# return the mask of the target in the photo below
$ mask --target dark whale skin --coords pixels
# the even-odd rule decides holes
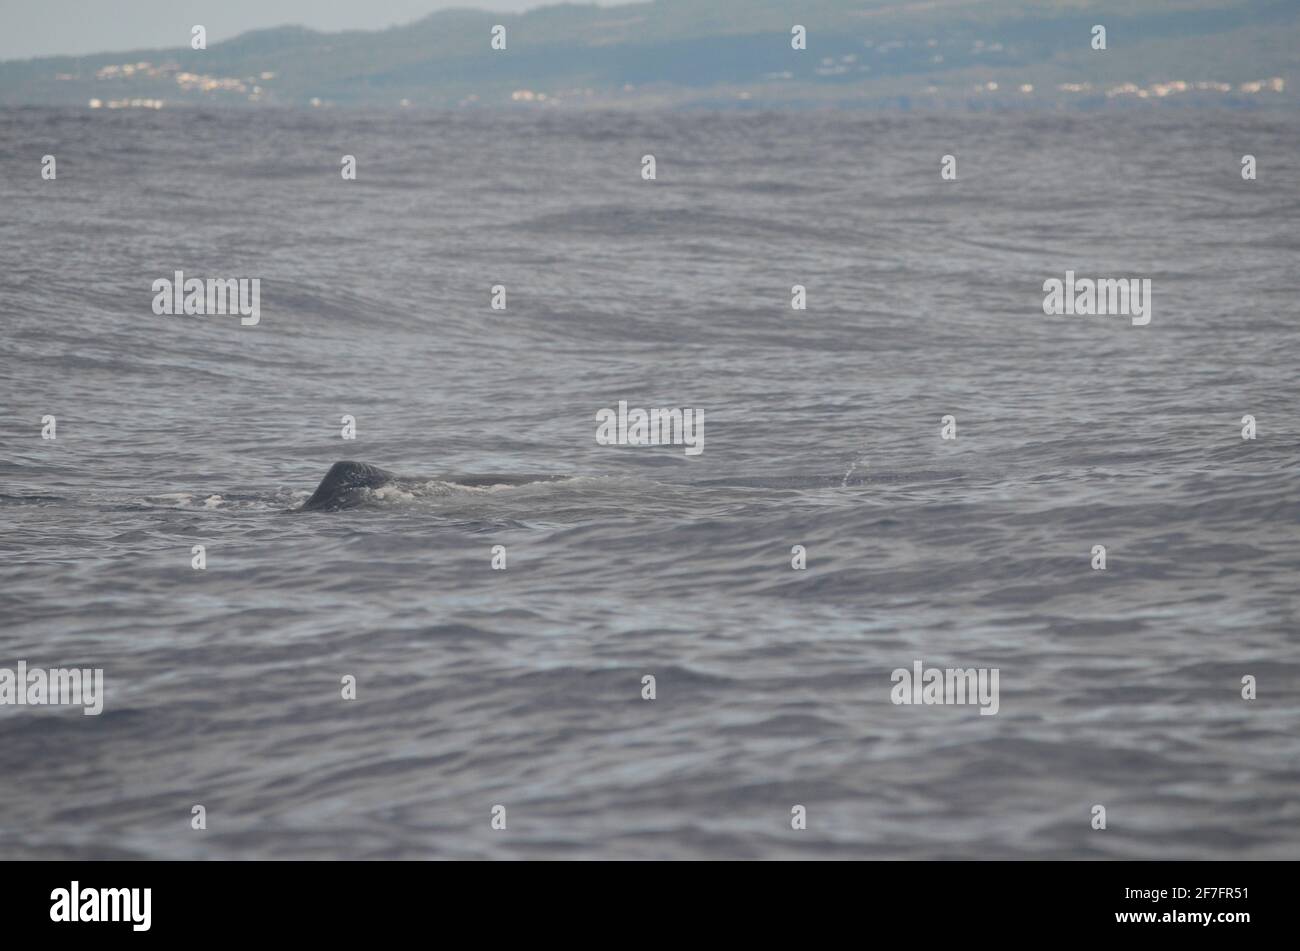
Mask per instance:
[[[358,505],[364,496],[363,490],[376,488],[395,481],[396,477],[391,473],[370,464],[350,461],[340,461],[333,464],[313,494],[302,506],[303,511],[334,511]]]

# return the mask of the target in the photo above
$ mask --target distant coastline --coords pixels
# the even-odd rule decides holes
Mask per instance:
[[[0,106],[76,106],[90,108],[166,108],[179,106],[445,108],[842,108],[896,111],[1079,110],[1164,107],[1271,109],[1297,107],[1295,70],[1300,63],[1300,8],[1287,2],[1185,4],[1172,0],[1085,10],[1053,3],[1027,14],[1018,5],[995,0],[977,5],[896,5],[825,2],[811,4],[797,16],[779,5],[721,0],[704,13],[691,5],[657,1],[612,7],[562,5],[516,14],[463,10],[438,12],[406,26],[371,32],[321,33],[298,26],[254,31],[196,50],[184,45],[184,32],[172,49],[0,62]],[[1107,25],[1110,46],[1102,52],[1090,47],[1090,32],[1098,22]],[[509,34],[504,49],[489,45],[495,26]],[[797,26],[806,31],[806,48],[794,48],[790,32]]]

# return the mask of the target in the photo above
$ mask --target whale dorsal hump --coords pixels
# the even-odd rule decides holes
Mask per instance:
[[[303,505],[303,510],[331,510],[356,504],[360,494],[358,490],[375,488],[395,480],[394,475],[378,467],[366,463],[347,461],[340,461],[333,464],[313,494]]]

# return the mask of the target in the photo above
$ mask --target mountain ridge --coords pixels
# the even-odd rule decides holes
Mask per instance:
[[[807,50],[792,50],[789,6],[770,0],[718,0],[704,11],[684,0],[650,0],[616,7],[564,3],[509,15],[465,8],[439,10],[403,26],[327,33],[292,24],[250,31],[196,51],[186,47],[0,62],[0,105],[149,105],[457,107],[474,106],[817,106],[1007,108],[1114,105],[1160,102],[1295,107],[1295,84],[1286,82],[1300,64],[1300,6],[1285,0],[1154,0],[1137,11],[1127,4],[1018,4],[1005,0],[935,4],[812,0],[799,6],[798,23],[807,29]],[[1091,49],[1091,29],[1097,22],[1107,27],[1107,50]],[[497,23],[506,27],[506,50],[490,49],[491,30]]]

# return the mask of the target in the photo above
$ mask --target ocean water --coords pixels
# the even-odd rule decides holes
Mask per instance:
[[[105,709],[0,706],[0,858],[1300,858],[1300,274],[1300,121],[1289,115],[1164,110],[1086,115],[647,114],[17,110],[0,111],[0,666],[104,668]],[[1152,320],[1043,314],[1043,281],[1066,274],[1152,280]],[[619,404],[702,410],[705,451],[597,444],[596,413]],[[260,279],[260,318],[154,315],[152,282],[180,269],[189,277]],[[914,665],[999,670],[999,708],[891,703],[892,671]],[[412,479],[342,512],[293,512],[336,459],[366,460]],[[442,475],[487,472],[573,475],[557,483],[467,489]],[[941,155],[957,156],[957,181],[940,179]],[[1258,181],[1241,180],[1244,153],[1258,157]],[[791,309],[791,285],[807,287],[807,310]],[[41,180],[42,155],[56,155],[57,180]],[[656,155],[657,180],[641,180],[642,155]],[[357,156],[357,180],[340,177],[345,154]]]

